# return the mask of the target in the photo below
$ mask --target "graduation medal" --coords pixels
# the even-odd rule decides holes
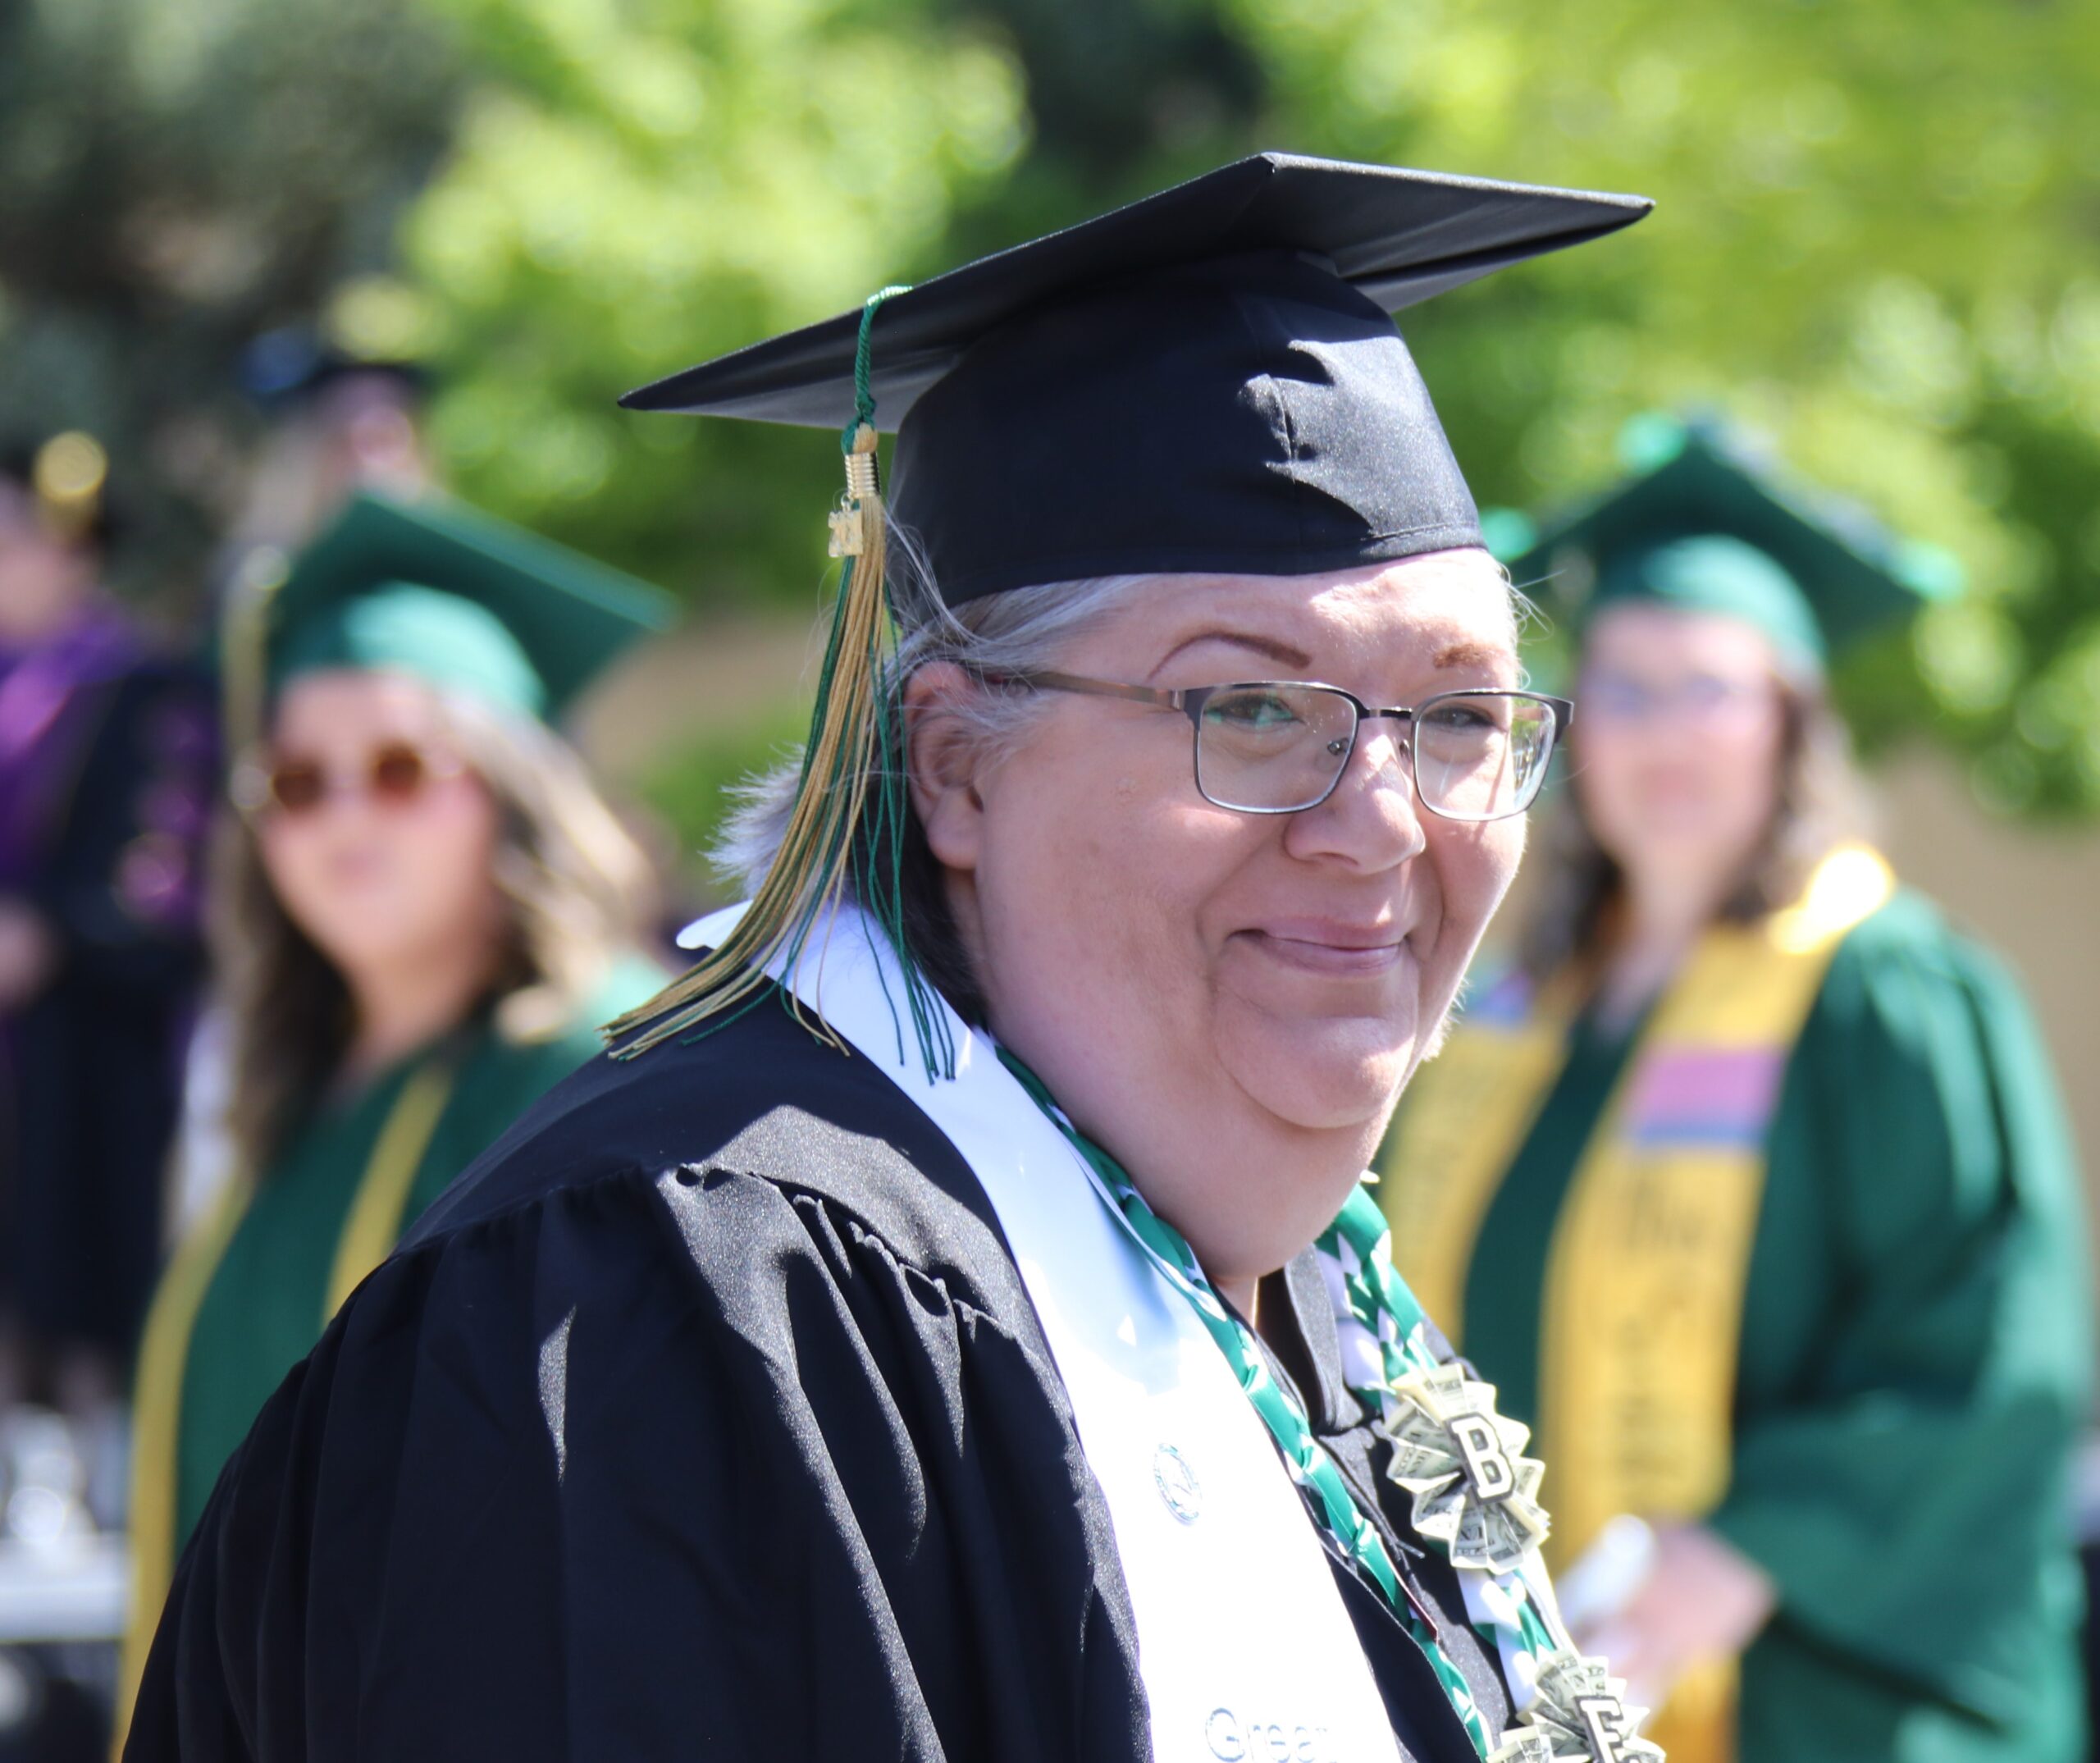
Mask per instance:
[[[1493,1386],[1467,1377],[1463,1366],[1452,1362],[1410,1373],[1391,1384],[1394,1400],[1379,1429],[1393,1444],[1388,1476],[1415,1497],[1411,1522],[1421,1535],[1444,1544],[1454,1566],[1501,1573],[1514,1571],[1546,1536],[1550,1523],[1536,1497],[1545,1468],[1541,1461],[1522,1455],[1530,1430],[1496,1414]]]

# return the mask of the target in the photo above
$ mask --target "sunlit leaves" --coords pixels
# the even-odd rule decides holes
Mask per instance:
[[[1019,75],[998,48],[920,6],[873,11],[837,0],[666,0],[627,7],[606,0],[429,0],[448,12],[484,70],[445,167],[402,231],[402,281],[428,300],[444,381],[432,429],[444,460],[470,495],[683,585],[742,592],[800,592],[822,564],[821,518],[836,458],[806,441],[809,471],[768,478],[747,429],[619,416],[613,400],[627,387],[785,327],[847,307],[929,253],[959,200],[1002,172],[1024,140]],[[682,429],[680,445],[635,445],[634,431],[652,424]]]

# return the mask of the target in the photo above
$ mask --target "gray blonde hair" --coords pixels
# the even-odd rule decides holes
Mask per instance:
[[[492,794],[499,815],[491,877],[503,905],[503,938],[485,997],[497,1035],[515,1044],[550,1039],[581,1019],[614,962],[641,949],[657,909],[655,883],[648,858],[599,793],[575,749],[546,725],[457,693],[437,692],[441,728]],[[215,838],[208,927],[217,981],[231,1021],[234,1066],[226,1121],[240,1165],[260,1176],[340,1064],[353,1035],[350,991],[339,970],[289,916],[268,879],[253,829],[238,813],[224,813]]]
[[[1178,577],[1156,573],[1125,573],[1061,581],[980,596],[952,609],[943,601],[921,548],[908,530],[892,525],[889,535],[888,585],[899,627],[897,646],[878,686],[900,728],[906,684],[919,669],[943,662],[955,665],[975,678],[989,679],[1056,667],[1072,644]],[[902,858],[904,926],[907,947],[925,975],[966,1021],[983,1021],[982,996],[948,911],[940,867],[927,847],[915,813],[907,812]],[[781,847],[801,778],[800,754],[736,787],[734,807],[709,856],[726,880],[746,895],[756,893]],[[1016,749],[1048,706],[1041,693],[988,688],[970,694],[944,712],[965,719],[973,735],[993,760]],[[1447,569],[1470,579],[1491,579],[1509,600],[1512,637],[1531,611],[1500,566],[1485,550],[1462,550],[1409,562],[1420,569]]]

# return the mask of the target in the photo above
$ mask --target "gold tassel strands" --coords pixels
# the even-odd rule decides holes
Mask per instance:
[[[872,322],[885,301],[908,290],[893,286],[873,295],[863,306],[855,359],[855,415],[842,435],[846,489],[829,516],[830,555],[842,560],[842,578],[795,801],[779,849],[750,906],[720,945],[655,998],[606,1027],[609,1041],[641,1030],[614,1056],[631,1058],[673,1037],[719,1025],[773,989],[776,969],[787,1008],[810,1033],[844,1052],[844,1042],[802,1005],[789,984],[811,935],[844,901],[848,889],[888,939],[902,974],[904,1012],[896,1016],[902,1052],[904,1018],[908,1016],[929,1076],[953,1071],[955,1052],[943,1012],[912,957],[905,937],[902,856],[910,811],[902,776],[906,748],[900,712],[883,695],[896,639],[885,573],[888,522],[879,473],[870,346]]]
[[[609,1039],[648,1027],[616,1055],[628,1058],[747,1003],[770,986],[766,971],[779,959],[792,968],[813,928],[838,903],[851,866],[853,842],[883,742],[877,705],[881,668],[893,641],[884,582],[886,520],[876,464],[877,434],[871,422],[854,426],[846,453],[847,490],[829,517],[831,552],[845,562],[797,797],[780,847],[751,906],[723,943],[655,998],[607,1025]],[[827,1027],[810,1019],[790,995],[790,1009],[821,1039],[840,1044]]]

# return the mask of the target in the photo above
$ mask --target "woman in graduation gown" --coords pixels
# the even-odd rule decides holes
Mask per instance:
[[[1590,1558],[1566,1583],[1572,1616],[1662,1708],[1655,1730],[1673,1758],[2064,1760],[2085,1755],[2074,1648],[2078,1608],[2065,1482],[2089,1388],[2088,1318],[2077,1176],[2044,1052],[2014,981],[1861,845],[1842,731],[1823,694],[1826,654],[1917,603],[1894,549],[1743,464],[1719,433],[1664,428],[1659,463],[1550,533],[1512,573],[1581,593],[1573,797],[1522,967],[1486,989],[1402,1108],[1380,1163],[1401,1267],[1551,1464],[1556,1565]],[[1582,1583],[1647,1552],[1653,1565],[1624,1579],[1622,1607],[1583,1626]]]
[[[843,427],[848,489],[831,523],[843,580],[806,759],[752,797],[733,844],[753,898],[695,929],[701,961],[445,1194],[270,1402],[216,1491],[170,1596],[133,1733],[135,1759],[390,1756],[1121,1759],[1654,1759],[1602,1663],[1571,1651],[1537,1563],[1537,1473],[1392,1274],[1362,1171],[1509,876],[1565,705],[1519,689],[1511,598],[1390,312],[1492,267],[1626,225],[1645,203],[1267,155],[661,383],[632,404]],[[874,471],[877,417],[898,431],[894,532]]]
[[[138,1376],[133,1534],[139,1610],[128,1658],[136,1670],[175,1563],[222,1467],[284,1374],[309,1350],[339,1304],[456,1174],[541,1094],[596,1051],[596,1026],[655,991],[663,974],[643,952],[648,865],[547,719],[667,608],[656,591],[450,503],[358,498],[267,600],[230,610],[230,710],[258,674],[267,698],[235,761],[215,886],[219,967],[234,1039],[228,1133],[238,1160],[179,1249],[153,1305]]]

